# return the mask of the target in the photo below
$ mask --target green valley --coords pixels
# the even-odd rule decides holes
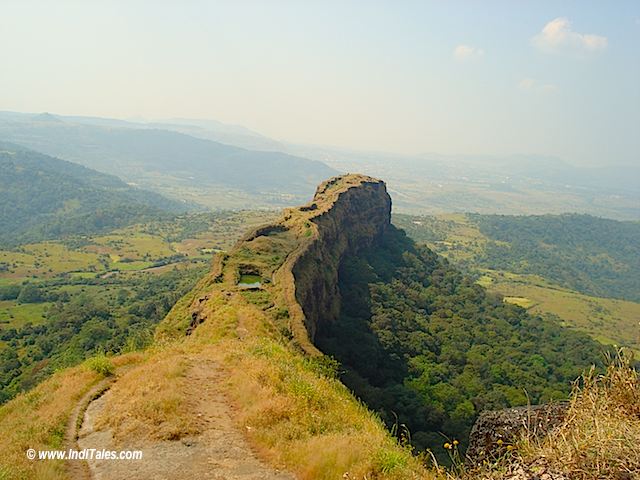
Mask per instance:
[[[414,216],[395,214],[394,223],[406,230],[409,235],[417,241],[425,244],[474,276],[479,284],[504,297],[505,301],[519,305],[535,314],[541,314],[565,327],[581,330],[602,343],[629,347],[640,354],[640,303],[636,302],[639,293],[637,272],[640,259],[640,222],[621,222],[582,215],[538,216],[492,216],[457,214],[429,216]]]
[[[443,441],[458,439],[464,449],[472,425],[480,412],[532,403],[537,404],[567,398],[572,380],[593,362],[599,364],[603,347],[582,333],[566,330],[555,322],[533,315],[489,293],[425,246],[418,246],[401,231],[392,227],[378,244],[348,258],[341,267],[339,285],[342,298],[341,317],[319,331],[318,346],[323,352],[335,356],[346,369],[342,379],[368,406],[378,412],[391,429],[394,425],[407,427],[412,443],[420,450],[428,448],[437,453]]]

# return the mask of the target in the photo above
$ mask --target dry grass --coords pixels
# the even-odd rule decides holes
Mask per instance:
[[[249,302],[239,293],[227,295],[213,291],[205,308],[207,318],[181,346],[185,355],[211,359],[223,369],[225,381],[221,387],[233,405],[233,418],[261,456],[271,464],[294,472],[302,479],[432,479],[437,477],[424,468],[408,449],[398,445],[378,418],[355,398],[338,380],[325,373],[329,370],[319,360],[307,357],[280,337],[273,325],[270,313]],[[142,389],[135,380],[131,388],[118,397],[138,404]],[[111,408],[105,409],[111,418],[115,414],[121,417],[132,411],[132,405],[123,405],[119,414]],[[156,382],[175,393],[181,386],[169,383],[160,376]],[[145,389],[145,402],[155,397],[160,390]],[[157,370],[152,359],[144,367],[144,371]],[[164,354],[170,364],[175,361]],[[178,347],[167,346],[168,351]]]
[[[175,439],[200,432],[200,428],[187,392],[201,388],[189,374],[192,359],[209,359],[220,365],[224,373],[221,387],[233,404],[233,417],[260,455],[271,464],[294,472],[302,479],[408,479],[433,479],[438,477],[426,469],[408,448],[400,446],[392,437],[379,419],[353,397],[319,360],[309,358],[279,339],[272,326],[270,315],[237,294],[221,299],[213,294],[207,305],[207,320],[182,342],[156,346],[146,353],[146,359],[122,375],[112,388],[102,415],[97,422],[99,427],[112,429],[115,439]]]
[[[226,355],[223,362],[227,368],[228,392],[236,408],[238,422],[248,433],[251,441],[271,462],[297,473],[301,479],[334,479],[338,478],[365,479],[383,478],[388,479],[436,478],[427,472],[409,450],[400,446],[392,439],[379,419],[355,399],[338,380],[320,374],[317,364],[274,340],[257,338],[249,341],[229,341],[216,350]]]
[[[640,478],[640,382],[637,371],[632,367],[630,358],[620,354],[617,358],[612,359],[606,373],[602,375],[596,375],[593,370],[587,373],[575,384],[564,423],[541,438],[536,438],[526,432],[512,453],[491,465],[486,465],[478,471],[468,472],[463,477],[468,480],[481,479],[527,479],[536,477],[515,473],[524,471],[533,474],[546,473],[551,479],[592,480],[610,479],[629,480]]]
[[[126,439],[134,438],[168,440],[178,439],[186,435],[199,433],[199,426],[189,413],[189,399],[186,393],[186,374],[189,364],[183,354],[184,350],[178,346],[152,349],[148,354],[146,360],[122,375],[110,390],[104,412],[97,418],[96,425],[99,429],[110,428],[116,442]]]
[[[17,397],[4,405],[0,409],[0,480],[11,480],[36,478],[45,480],[66,478],[63,462],[50,460],[44,461],[26,459],[26,450],[32,448],[36,450],[54,449],[63,447],[65,430],[70,415],[76,404],[88,389],[103,377],[84,365],[56,374],[30,391]]]
[[[18,396],[0,407],[0,480],[37,479],[49,480],[67,478],[63,462],[55,460],[39,461],[26,459],[26,449],[31,448],[38,450],[57,449],[64,448],[65,431],[71,414],[78,403],[90,388],[104,378],[103,372],[95,369],[94,360],[90,359],[79,366],[58,372],[30,391]],[[140,362],[143,357],[139,352],[102,360],[109,362],[118,371],[127,369]]]
[[[621,477],[626,473],[640,474],[640,383],[637,372],[630,366],[630,360],[620,355],[609,367],[605,375],[596,375],[591,371],[583,377],[582,386],[575,387],[565,423],[537,445],[535,442],[525,454],[545,457],[550,466],[574,479],[581,479],[585,480]]]

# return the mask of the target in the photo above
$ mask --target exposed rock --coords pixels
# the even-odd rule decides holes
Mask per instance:
[[[391,201],[383,181],[361,175],[346,175],[323,182],[318,188],[311,205],[296,210],[306,213],[306,220],[315,226],[309,235],[287,259],[275,276],[277,281],[285,285],[284,293],[291,319],[294,336],[302,348],[309,354],[320,354],[312,343],[319,324],[336,320],[340,310],[340,297],[338,289],[338,270],[344,254],[372,245],[390,225],[391,213]],[[289,218],[295,219],[294,213],[289,212]]]
[[[535,437],[543,435],[552,429],[560,425],[564,420],[567,408],[565,404],[548,404],[544,405],[520,407],[494,411],[486,411],[481,414],[475,423],[470,434],[466,458],[468,464],[479,464],[485,461],[500,456],[525,433]]]
[[[283,215],[277,222],[259,227],[243,237],[227,257],[217,256],[208,285],[218,282],[236,285],[239,275],[248,274],[260,275],[265,281],[261,288],[270,291],[279,308],[287,312],[289,327],[296,343],[309,355],[322,355],[312,343],[320,323],[337,320],[340,309],[340,295],[338,289],[338,270],[344,256],[375,243],[389,226],[391,219],[391,200],[383,181],[363,175],[349,174],[327,180],[318,187],[313,199],[308,205],[297,208],[286,209]],[[206,304],[194,299],[190,305],[191,323],[183,327],[189,335],[207,318]],[[275,265],[274,258],[282,259]]]

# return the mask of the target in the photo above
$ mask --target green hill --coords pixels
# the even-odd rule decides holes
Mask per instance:
[[[581,330],[602,343],[628,347],[639,353],[638,322],[640,307],[638,297],[640,290],[640,222],[623,222],[584,215],[496,216],[450,214],[435,216],[418,216],[394,215],[394,223],[405,230],[416,241],[425,244],[474,276],[478,283],[504,298],[506,302],[518,304],[532,313],[543,315],[565,327]]]
[[[490,241],[487,245],[484,254],[479,257],[479,263],[488,268],[507,270],[517,273],[541,275],[556,283],[590,295],[640,301],[640,222],[624,222],[586,215],[568,214],[567,215],[519,216],[485,215],[471,215],[470,219]]]
[[[391,227],[380,243],[347,258],[341,266],[339,288],[342,297],[340,318],[319,331],[317,343],[320,350],[338,359],[346,369],[342,379],[369,407],[379,412],[388,425],[405,425],[411,433],[411,441],[420,449],[427,447],[437,450],[445,438],[457,438],[464,444],[478,413],[484,410],[539,403],[567,397],[572,381],[589,365],[599,360],[602,347],[583,334],[564,329],[555,323],[529,314],[522,308],[503,302],[501,298],[491,294],[426,247],[418,246],[402,231]]]
[[[473,269],[481,268],[507,271],[518,274],[538,275],[558,285],[589,295],[640,301],[640,222],[622,221],[577,214],[524,216],[461,214],[459,215],[425,216],[394,215],[394,222],[417,241],[426,243],[458,264]]]
[[[10,243],[41,240],[71,234],[87,234],[127,225],[157,217],[170,212],[175,213],[193,208],[188,204],[174,201],[157,194],[131,187],[114,176],[108,175],[65,161],[7,143],[0,143],[0,243]]]
[[[321,180],[337,172],[321,162],[278,152],[249,150],[160,128],[147,128],[143,125],[124,122],[82,123],[88,121],[48,115],[10,115],[0,113],[0,138],[51,155],[118,176],[124,180],[175,198],[192,200],[216,208],[253,208],[257,205],[290,205],[309,196]]]

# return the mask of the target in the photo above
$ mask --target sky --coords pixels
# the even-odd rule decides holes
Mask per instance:
[[[408,154],[430,153],[499,155],[520,154],[552,155],[577,165],[640,164],[640,1],[514,1],[306,0],[219,1],[105,0],[0,0],[0,110],[131,118],[162,119],[175,117],[209,119],[242,125],[276,139],[299,143]]]

